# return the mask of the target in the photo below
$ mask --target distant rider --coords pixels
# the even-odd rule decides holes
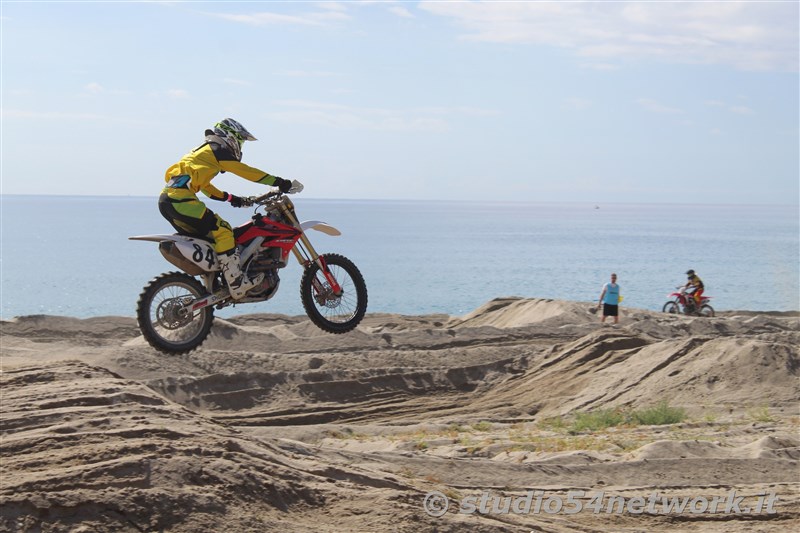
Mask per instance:
[[[221,268],[233,299],[241,299],[246,292],[263,281],[263,273],[252,279],[242,275],[239,252],[236,248],[232,228],[226,221],[206,207],[195,194],[199,192],[214,200],[230,202],[233,207],[243,207],[243,201],[241,197],[219,190],[210,183],[219,173],[230,172],[250,181],[279,188],[284,193],[291,189],[291,182],[242,163],[242,145],[245,140],[252,141],[258,140],[238,122],[230,118],[226,118],[205,132],[205,142],[184,156],[166,171],[165,179],[167,183],[159,198],[159,211],[179,233],[213,240]]]
[[[691,296],[693,298],[695,305],[695,309],[699,309],[700,305],[701,297],[704,291],[704,285],[701,279],[696,274],[694,270],[690,269],[686,273],[688,277],[688,281],[684,287],[687,291],[687,296]]]

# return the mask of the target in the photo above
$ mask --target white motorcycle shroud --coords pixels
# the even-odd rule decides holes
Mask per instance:
[[[158,234],[129,237],[129,240],[138,240],[162,243],[169,242],[173,243],[173,249],[178,251],[180,256],[191,264],[193,268],[185,263],[178,264],[169,257],[162,251],[165,258],[191,275],[198,275],[205,272],[214,272],[221,269],[211,242],[204,239],[177,234]],[[342,232],[322,221],[305,221],[300,223],[300,229],[304,232],[309,229],[313,229],[331,236],[339,236]],[[240,251],[242,265],[255,253],[263,242],[263,238],[257,238],[246,247]]]

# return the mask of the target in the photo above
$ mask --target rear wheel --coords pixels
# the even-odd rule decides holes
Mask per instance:
[[[705,305],[702,305],[698,313],[699,316],[706,317],[714,317],[715,315],[714,309],[709,305],[707,304],[703,304]]]
[[[662,310],[663,312],[671,314],[678,314],[680,313],[680,309],[678,305],[675,301],[669,301],[663,306]]]
[[[312,263],[305,271],[301,280],[301,300],[308,316],[314,324],[324,331],[336,334],[349,332],[357,326],[365,315],[368,300],[367,289],[362,275],[358,269],[349,259],[337,254],[326,254],[321,256],[328,270],[341,288],[341,293],[335,294],[330,284],[316,262]]]
[[[143,335],[149,344],[158,350],[168,354],[184,354],[196,348],[208,337],[213,321],[213,307],[206,307],[194,312],[191,307],[194,302],[206,294],[204,286],[193,277],[181,272],[169,272],[156,277],[144,287],[137,304],[137,320]]]

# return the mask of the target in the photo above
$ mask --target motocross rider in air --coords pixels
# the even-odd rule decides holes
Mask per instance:
[[[233,231],[229,223],[206,207],[196,194],[200,192],[213,200],[229,202],[233,207],[243,207],[243,198],[220,190],[211,184],[212,179],[220,173],[229,172],[253,182],[277,187],[284,193],[290,190],[292,182],[241,163],[243,141],[253,141],[258,140],[238,122],[230,118],[226,118],[205,132],[205,142],[184,156],[176,163],[167,169],[165,176],[166,185],[159,196],[159,211],[179,233],[208,239],[212,241],[223,273],[233,299],[238,300],[263,280],[263,272],[251,280],[241,271],[240,256],[235,244]]]
[[[684,287],[688,291],[686,296],[691,296],[691,298],[694,302],[694,309],[699,309],[702,295],[704,291],[704,285],[701,279],[696,274],[694,270],[690,269],[686,273],[688,277],[688,281]]]

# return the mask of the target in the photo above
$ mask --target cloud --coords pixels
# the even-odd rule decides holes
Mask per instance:
[[[476,117],[481,117],[496,116],[500,114],[497,110],[465,106],[446,107],[440,106],[428,106],[413,109],[416,112],[443,116],[446,115],[456,115]]]
[[[329,126],[339,128],[391,132],[432,132],[439,133],[449,131],[450,127],[447,117],[452,116],[488,116],[496,114],[495,111],[468,107],[429,107],[400,110],[380,108],[363,108],[345,105],[303,100],[282,100],[273,103],[280,109],[269,114],[273,119],[288,122]]]
[[[57,111],[33,111],[17,109],[3,109],[0,115],[3,118],[17,118],[33,120],[47,120],[73,122],[78,121],[103,122],[111,122],[129,124],[146,124],[144,120],[115,116],[90,113],[65,112]]]
[[[667,106],[660,103],[654,100],[646,98],[639,98],[636,102],[643,108],[647,110],[655,113],[664,114],[684,114],[685,112],[680,109]]]
[[[268,12],[259,12],[261,13],[245,14],[209,13],[209,15],[233,22],[241,23],[254,26],[277,25],[290,25],[321,26],[325,24],[322,21],[310,18],[298,16],[285,15]]]
[[[732,105],[728,104],[723,101],[715,100],[708,100],[704,102],[707,106],[712,107],[724,109],[732,113],[742,115],[755,115],[756,113],[754,110],[746,106],[740,105]]]
[[[755,111],[745,106],[731,106],[727,109],[733,113],[743,115],[754,115]]]
[[[261,12],[245,14],[221,13],[206,12],[207,15],[238,23],[254,26],[280,25],[287,26],[315,26],[319,27],[350,20],[351,16],[347,12],[347,7],[343,4],[335,2],[321,2],[314,4],[319,10],[297,15],[289,15],[272,12]]]
[[[94,94],[98,94],[104,92],[104,87],[98,83],[95,82],[91,82],[84,87],[89,93]]]
[[[577,97],[568,97],[563,100],[566,107],[571,109],[580,111],[591,107],[592,102],[586,99]]]
[[[340,75],[334,72],[324,71],[317,71],[295,70],[290,70],[288,71],[283,71],[277,72],[277,74],[289,77],[308,77],[312,78],[327,77],[332,77]]]
[[[237,79],[231,78],[225,78],[221,81],[224,83],[232,85],[245,86],[252,86],[252,83],[248,81],[244,80]]]
[[[315,5],[324,12],[332,13],[345,14],[348,10],[347,6],[343,3],[337,2],[317,2]],[[346,15],[348,18],[350,17]]]
[[[722,64],[745,70],[798,71],[798,21],[800,8],[797,2],[500,2],[426,2],[419,3],[420,8],[432,14],[453,20],[464,32],[463,39],[500,43],[517,43],[550,46],[569,49],[577,56],[606,63],[616,60],[657,60],[670,63],[699,64]]]
[[[610,63],[594,62],[590,62],[579,65],[584,68],[601,71],[611,71],[620,70],[621,66]]]
[[[181,99],[188,98],[189,94],[187,90],[181,89],[171,89],[166,92],[169,97],[176,99]]]
[[[98,95],[127,96],[132,95],[131,91],[126,90],[110,89],[96,82],[90,82],[84,86],[85,93],[92,95]]]
[[[407,8],[400,6],[392,6],[387,9],[391,13],[402,18],[414,18],[414,16]]]

